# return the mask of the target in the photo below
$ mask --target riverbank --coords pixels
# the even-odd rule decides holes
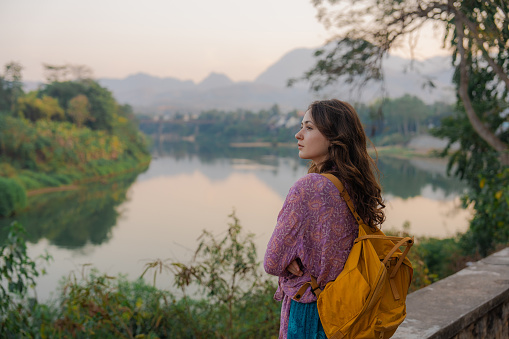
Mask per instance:
[[[442,151],[447,145],[447,141],[442,139],[437,138],[427,134],[416,136],[404,145],[375,146],[377,153],[384,155],[389,155],[402,158],[419,157],[436,158],[438,153]],[[233,148],[296,148],[296,142],[237,142],[231,143],[228,145]],[[374,153],[373,147],[368,147],[368,151]],[[454,145],[451,149],[457,149]]]
[[[86,184],[96,182],[104,182],[109,179],[128,173],[138,170],[142,171],[148,167],[150,163],[150,160],[140,164],[135,167],[123,171],[112,173],[104,175],[96,176],[89,178],[85,178],[77,181],[72,184],[68,185],[43,187],[38,189],[28,190],[26,193],[27,197],[48,193],[63,191],[67,191],[80,189],[82,184]]]
[[[417,157],[422,158],[429,158],[444,159],[438,155],[441,149],[430,147],[425,145],[421,146],[409,147],[401,145],[393,145],[391,146],[377,146],[368,148],[368,152],[373,156],[376,154],[389,156],[404,159],[408,159]],[[248,142],[244,143],[230,143],[229,146],[233,148],[242,149],[265,148],[286,148],[284,149],[297,148],[295,143],[282,143],[260,142]]]
[[[27,197],[47,193],[63,191],[75,190],[80,188],[80,186],[76,185],[66,185],[68,186],[53,187],[49,187],[28,191],[26,193]]]
[[[120,160],[105,160],[91,164],[90,162],[87,167],[66,169],[59,173],[47,173],[30,170],[11,171],[11,175],[1,177],[0,212],[0,217],[7,217],[17,213],[27,208],[28,204],[27,197],[54,192],[75,190],[79,189],[82,185],[94,182],[105,182],[112,178],[120,176],[124,174],[138,171],[142,172],[148,168],[152,157],[147,155],[141,159],[127,158]]]

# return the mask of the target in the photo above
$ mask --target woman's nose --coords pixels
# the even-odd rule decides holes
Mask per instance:
[[[295,138],[299,140],[301,138],[300,134],[300,131],[295,134]]]

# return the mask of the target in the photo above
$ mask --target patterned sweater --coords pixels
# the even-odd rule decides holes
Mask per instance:
[[[283,301],[281,312],[281,318],[279,338],[287,339],[287,331],[291,299],[305,282],[310,281],[310,275],[316,277],[319,285],[323,289],[327,283],[335,279],[343,269],[354,241],[358,234],[358,226],[347,205],[332,182],[321,175],[314,173],[310,173],[298,180],[289,191],[281,211],[278,216],[276,227],[268,244],[264,260],[264,267],[266,272],[279,277],[279,286],[274,296],[276,300]],[[294,275],[287,271],[286,267],[295,259],[300,260],[302,270],[304,274],[300,277]],[[316,297],[308,289],[299,302],[308,303],[316,301]]]

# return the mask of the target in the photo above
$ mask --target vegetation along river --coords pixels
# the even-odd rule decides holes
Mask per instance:
[[[29,209],[16,216],[28,231],[29,256],[35,257],[47,250],[54,260],[46,267],[48,274],[38,278],[37,295],[43,301],[55,293],[59,280],[73,272],[78,275],[92,266],[113,276],[123,272],[132,280],[140,276],[146,263],[157,258],[173,261],[185,261],[191,258],[202,230],[206,229],[217,235],[224,234],[230,220],[228,216],[234,209],[245,231],[254,233],[260,259],[262,260],[265,247],[274,227],[278,212],[291,185],[308,170],[306,162],[299,159],[293,149],[284,152],[267,149],[229,149],[216,153],[202,153],[170,144],[157,151],[147,171],[138,175],[126,175],[107,182],[90,184],[77,190],[47,193],[30,197]],[[383,156],[379,160],[387,209],[387,220],[383,226],[384,230],[402,230],[405,223],[410,225],[409,232],[416,236],[446,237],[468,228],[469,211],[460,208],[460,198],[463,188],[459,182],[445,175],[446,164],[443,160],[423,158],[401,159]],[[172,290],[172,276],[163,274],[157,280],[159,287]],[[0,228],[5,228],[13,219],[0,219]]]

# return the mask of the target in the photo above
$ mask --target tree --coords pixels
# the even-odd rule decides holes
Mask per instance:
[[[312,88],[318,90],[340,79],[350,83],[356,82],[361,85],[372,80],[383,81],[383,61],[388,52],[402,42],[404,38],[412,38],[416,32],[426,24],[430,22],[442,27],[444,32],[444,43],[451,47],[456,71],[457,94],[459,102],[476,134],[496,152],[501,163],[505,166],[509,166],[509,145],[495,133],[496,129],[486,126],[486,121],[498,116],[507,105],[506,99],[509,88],[509,5],[508,1],[488,0],[425,0],[421,1],[405,0],[312,0],[318,11],[318,18],[326,27],[336,29],[337,33],[329,44],[315,53],[319,59],[314,68],[305,74],[304,78],[311,81]],[[476,109],[475,101],[489,90],[491,100],[498,102],[498,108],[484,111]],[[479,88],[485,93],[478,93]]]
[[[33,91],[24,96],[18,98],[17,104],[18,108],[17,111],[19,116],[23,117],[32,121],[33,122],[41,119],[52,120],[64,120],[64,110],[60,106],[57,99],[48,96],[44,96],[41,98],[37,98],[37,92]]]
[[[90,118],[85,124],[92,129],[97,130],[104,130],[111,131],[113,127],[116,111],[116,102],[110,91],[103,87],[92,79],[84,80],[60,82],[54,82],[47,85],[39,93],[40,96],[47,95],[56,98],[64,109],[68,111],[70,100],[81,94],[87,97],[90,105]]]
[[[431,109],[425,105],[425,103],[417,97],[411,96],[407,94],[399,98],[393,99],[387,99],[382,102],[382,106],[384,110],[384,124],[389,132],[398,132],[404,136],[408,136],[412,134],[420,134],[421,125],[431,114]]]
[[[6,64],[4,70],[4,74],[0,78],[0,110],[7,110],[12,112],[14,111],[16,102],[18,97],[23,94],[22,76],[21,72],[23,68],[19,63],[15,62],[11,62]]]
[[[93,72],[88,66],[84,65],[73,65],[71,64],[59,65],[43,64],[43,65],[47,83],[58,82],[62,82],[76,80],[80,80],[91,79]]]
[[[70,100],[68,109],[67,113],[73,121],[78,127],[82,127],[85,122],[90,119],[90,115],[89,108],[90,107],[88,98],[84,94],[80,94]]]

